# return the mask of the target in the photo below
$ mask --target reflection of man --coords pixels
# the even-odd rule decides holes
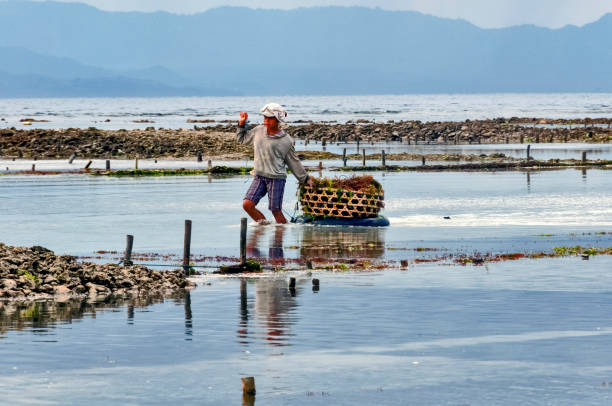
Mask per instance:
[[[273,280],[257,280],[256,285],[255,308],[258,319],[264,321],[267,329],[266,338],[271,344],[280,346],[287,345],[287,340],[289,325],[292,319],[289,316],[290,311],[297,305],[296,301],[289,291],[287,280],[271,279]]]
[[[285,227],[283,226],[276,226],[270,240],[268,251],[268,258],[271,263],[281,263],[284,258],[283,242]],[[248,240],[247,241],[247,256],[253,258],[264,258],[260,249],[261,242],[261,238],[265,232],[265,228],[257,227],[250,231]]]
[[[294,148],[292,138],[279,128],[280,123],[285,121],[287,113],[283,107],[275,103],[268,103],[260,110],[264,117],[264,124],[247,131],[247,124],[248,114],[241,111],[237,135],[237,141],[243,144],[254,144],[254,179],[243,201],[243,208],[253,220],[263,223],[266,221],[265,216],[255,207],[262,197],[268,193],[269,207],[277,223],[283,224],[288,222],[282,212],[282,203],[286,179],[286,165],[290,169],[300,183],[307,183],[312,186],[312,182],[298,158]]]
[[[277,262],[281,263],[284,258],[283,241],[284,234],[285,228],[284,226],[276,226],[274,234],[269,247],[269,258],[272,263]]]

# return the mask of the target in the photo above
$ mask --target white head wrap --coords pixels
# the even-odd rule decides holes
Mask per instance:
[[[280,122],[285,122],[285,117],[286,119],[287,114],[286,110],[280,105],[276,103],[269,103],[261,108],[261,112],[264,116],[269,117],[274,117]]]

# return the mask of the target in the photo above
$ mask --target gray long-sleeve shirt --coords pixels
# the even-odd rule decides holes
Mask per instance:
[[[246,126],[237,128],[237,141],[243,144],[253,144],[254,150],[254,174],[270,178],[286,179],[286,165],[290,170],[301,184],[307,180],[308,175],[297,156],[293,145],[293,141],[291,137],[285,133],[277,134],[271,136],[267,134],[267,130],[264,125],[260,125],[250,130]]]

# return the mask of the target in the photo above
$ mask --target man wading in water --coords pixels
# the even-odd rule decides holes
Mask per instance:
[[[243,207],[252,219],[266,225],[266,217],[255,207],[262,197],[268,193],[269,207],[277,223],[283,224],[287,222],[282,210],[283,195],[287,176],[285,166],[289,168],[300,183],[306,183],[313,187],[312,182],[297,156],[293,144],[292,138],[279,128],[280,122],[284,122],[287,114],[283,107],[275,103],[268,103],[260,111],[264,116],[264,124],[247,131],[247,120],[249,115],[245,112],[241,112],[237,134],[237,141],[243,144],[253,144],[254,150],[254,179],[243,200]]]

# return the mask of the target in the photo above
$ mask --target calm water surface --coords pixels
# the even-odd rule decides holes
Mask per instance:
[[[445,267],[422,264],[412,266],[406,271],[389,270],[375,273],[314,273],[321,281],[320,291],[314,293],[308,276],[299,274],[296,291],[288,290],[287,275],[271,279],[201,278],[199,287],[186,296],[163,300],[87,303],[71,302],[6,305],[0,309],[0,396],[5,404],[186,404],[190,405],[241,404],[240,376],[255,376],[257,387],[256,404],[276,405],[293,404],[416,404],[420,405],[607,404],[612,398],[612,360],[609,344],[612,333],[612,284],[610,256],[584,261],[575,258],[538,261],[524,260],[481,267]]]
[[[567,170],[536,172],[460,173],[374,173],[386,190],[386,214],[392,227],[379,229],[297,226],[249,226],[248,254],[268,259],[351,258],[391,261],[385,270],[370,272],[277,273],[276,277],[241,279],[207,275],[196,278],[199,286],[188,294],[163,299],[47,302],[0,305],[0,404],[72,404],[197,405],[241,404],[240,376],[255,376],[257,387],[256,404],[513,405],[517,404],[594,405],[609,404],[612,398],[612,356],[608,348],[612,334],[612,255],[596,256],[587,261],[575,257],[490,263],[483,267],[413,263],[405,270],[398,270],[394,261],[430,255],[551,251],[554,246],[612,247],[612,184],[608,170]],[[60,253],[91,255],[98,250],[123,251],[126,233],[135,235],[134,251],[181,255],[184,219],[193,219],[192,252],[197,256],[237,255],[241,200],[251,178],[188,177],[125,179],[67,175],[37,176],[0,176],[0,240],[11,245],[44,245]],[[288,181],[284,207],[291,213],[295,202],[295,181]],[[288,289],[289,275],[299,279],[295,291]],[[320,290],[312,291],[311,277],[320,278]]]

